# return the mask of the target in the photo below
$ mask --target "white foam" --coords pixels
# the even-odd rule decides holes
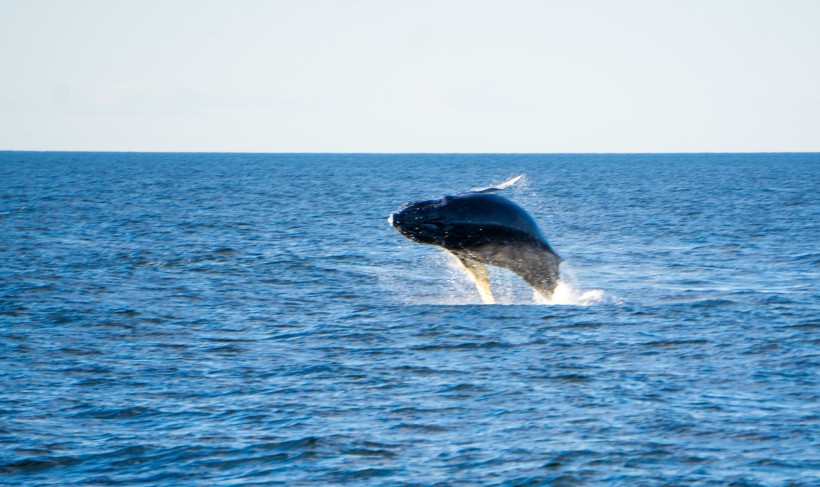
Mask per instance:
[[[581,288],[573,271],[566,262],[561,265],[560,273],[561,277],[552,296],[548,299],[543,296],[538,292],[534,292],[533,300],[536,304],[559,305],[588,306],[602,303],[605,299],[605,292],[600,289],[593,289],[585,290]]]
[[[563,305],[588,306],[601,303],[604,299],[604,291],[599,289],[583,290],[576,287],[567,282],[562,279],[559,282],[552,296],[548,299],[536,291],[533,294],[533,301],[535,304],[552,305]]]

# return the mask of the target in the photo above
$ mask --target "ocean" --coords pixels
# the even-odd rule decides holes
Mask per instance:
[[[137,485],[575,486],[711,485],[756,486],[820,486],[820,154],[237,154],[0,152],[0,485]],[[498,183],[522,173],[523,181],[501,193],[526,209],[562,258],[562,293],[546,305],[515,274],[491,268],[491,280],[500,305],[484,305],[465,273],[440,249],[410,242],[389,226],[385,218],[402,204]]]

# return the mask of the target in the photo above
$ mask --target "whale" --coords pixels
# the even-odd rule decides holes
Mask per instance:
[[[473,189],[453,195],[446,195],[438,199],[412,202],[404,205],[389,215],[388,221],[400,234],[414,242],[441,247],[455,257],[474,283],[483,302],[489,304],[495,303],[486,266],[508,269],[520,277],[547,300],[551,298],[560,279],[559,266],[563,260],[550,246],[533,218],[521,206],[496,193],[517,183],[524,175],[519,175],[495,186]]]

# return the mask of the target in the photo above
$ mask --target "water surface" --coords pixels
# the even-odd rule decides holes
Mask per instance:
[[[820,154],[524,155],[424,155],[41,153],[4,152],[0,162],[0,485],[819,485],[820,413],[818,406],[820,234]],[[385,217],[403,203],[499,182],[522,172],[527,179],[504,193],[531,212],[555,250],[568,261],[563,270],[571,291],[561,305],[536,305],[531,291],[512,274],[494,271],[492,278],[502,305],[484,306],[469,281],[440,250],[409,242],[388,226]]]

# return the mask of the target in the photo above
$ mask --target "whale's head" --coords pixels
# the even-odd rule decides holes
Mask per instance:
[[[448,211],[446,207],[448,203],[448,196],[438,200],[420,201],[406,204],[391,214],[387,221],[404,236],[415,242],[432,245],[445,246],[446,238],[453,229],[452,223],[448,217]]]
[[[419,243],[441,246],[450,250],[459,250],[477,246],[491,242],[510,242],[528,240],[540,240],[541,236],[534,221],[526,212],[513,202],[495,194],[467,193],[454,196],[445,196],[439,199],[415,202],[407,204],[392,213],[388,219],[391,225],[407,238]]]

